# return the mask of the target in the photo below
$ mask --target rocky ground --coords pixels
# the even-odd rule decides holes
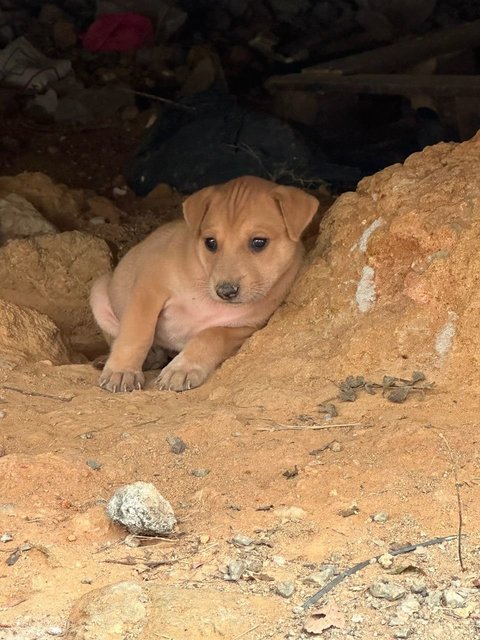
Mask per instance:
[[[58,233],[9,239],[0,248],[0,637],[42,640],[55,636],[90,639],[291,638],[417,638],[421,640],[463,640],[480,634],[478,394],[478,230],[480,194],[478,183],[480,137],[461,145],[437,145],[362,182],[356,193],[343,194],[322,218],[318,240],[289,299],[264,330],[257,334],[200,389],[183,394],[147,391],[112,396],[97,388],[97,373],[87,362],[105,348],[89,316],[86,299],[91,280],[160,221],[179,214],[181,197],[164,186],[151,198],[135,198],[116,175],[96,194],[94,173],[87,189],[72,171],[68,187],[57,184],[58,174],[0,178],[0,201],[28,212],[22,223],[54,225]],[[172,505],[178,522],[172,535],[154,539],[133,537],[105,516],[105,505],[117,488],[135,481],[151,482]],[[340,581],[316,604],[305,610],[307,600],[338,575],[366,559],[365,567]],[[15,234],[2,215],[3,240]],[[428,540],[453,535],[451,539],[429,546]],[[462,526],[460,561],[457,535],[461,514]],[[406,554],[394,554],[408,545],[420,545]],[[56,170],[66,172],[67,160]]]

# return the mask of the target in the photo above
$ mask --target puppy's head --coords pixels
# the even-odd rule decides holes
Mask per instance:
[[[212,299],[233,304],[245,304],[265,297],[298,258],[301,234],[313,217],[318,207],[318,200],[298,188],[282,186],[256,177],[247,176],[230,181],[223,185],[204,188],[186,199],[184,203],[184,216],[195,243],[195,250],[204,271],[208,293]]]

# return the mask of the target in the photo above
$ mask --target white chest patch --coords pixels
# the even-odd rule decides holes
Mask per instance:
[[[218,302],[202,297],[197,297],[193,294],[175,297],[167,302],[161,313],[157,322],[156,333],[156,343],[163,348],[180,351],[190,339],[203,330],[213,327],[234,327],[243,326],[252,315],[252,305],[246,304],[231,304]]]

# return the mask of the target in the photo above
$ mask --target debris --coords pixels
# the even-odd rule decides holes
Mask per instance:
[[[382,568],[386,569],[391,567],[393,564],[394,555],[393,557],[390,553],[385,553],[378,558],[378,562]]]
[[[465,598],[456,591],[452,589],[444,589],[442,596],[442,601],[444,605],[453,609],[463,607],[465,604]]]
[[[303,629],[309,633],[314,634],[320,634],[324,631],[331,628],[344,629],[345,627],[345,618],[338,606],[334,601],[329,601],[328,603],[313,610],[305,621]]]
[[[237,545],[242,546],[249,546],[253,544],[253,540],[249,537],[243,534],[239,533],[232,538],[232,542]]]
[[[293,594],[295,591],[295,587],[294,583],[286,581],[287,582],[279,582],[276,586],[276,593],[281,596],[285,598],[290,598]]]
[[[176,523],[176,519],[170,503],[161,495],[153,484],[142,482],[137,482],[120,488],[114,494],[107,505],[107,515],[114,522],[124,525],[130,533],[151,536],[171,533]]]
[[[355,515],[359,514],[359,508],[357,505],[353,505],[349,508],[338,511],[338,515],[339,515],[345,518]]]
[[[407,627],[398,627],[394,632],[394,638],[399,639],[405,639],[409,637],[411,632],[409,628]]]
[[[13,540],[13,535],[7,531],[0,536],[0,542],[3,543],[7,543]]]
[[[46,57],[39,51],[24,37],[20,37],[8,44],[0,53],[0,76],[3,85],[17,88],[23,91],[32,90],[39,93],[45,91],[50,84],[67,76],[72,71],[72,63],[68,60],[54,60]]]
[[[404,587],[392,582],[378,581],[371,585],[368,590],[371,595],[376,598],[385,599],[389,601],[393,601],[398,600],[404,596],[406,592]]]
[[[312,574],[303,580],[304,584],[311,584],[320,586],[324,585],[336,575],[339,573],[336,566],[332,564],[328,565],[325,565],[318,571]]]
[[[285,478],[290,479],[295,477],[298,476],[299,470],[296,464],[293,469],[289,469],[285,470],[282,474]]]
[[[174,436],[170,436],[166,439],[171,452],[178,455],[182,453],[187,449],[187,445],[180,437]]]

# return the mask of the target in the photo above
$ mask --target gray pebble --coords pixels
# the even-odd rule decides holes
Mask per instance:
[[[64,633],[64,629],[61,628],[61,627],[53,626],[45,630],[48,635],[55,636],[62,636]]]
[[[107,515],[114,522],[124,525],[130,533],[141,535],[158,535],[167,534],[171,532],[176,523],[176,519],[171,505],[158,491],[152,483],[137,482],[120,488],[114,494],[107,505]]]
[[[243,534],[239,533],[233,537],[232,542],[237,545],[244,546],[250,546],[253,542],[253,540],[249,537]]]
[[[453,589],[447,589],[443,591],[442,597],[442,601],[445,606],[452,608],[459,608],[465,606],[465,598]]]
[[[295,606],[294,608],[293,606],[292,613],[295,615],[300,615],[304,614],[305,611],[303,607],[301,606]]]
[[[410,589],[412,593],[417,594],[424,596],[426,596],[428,592],[426,583],[423,580],[415,578],[410,579]]]
[[[276,585],[276,593],[281,596],[285,598],[290,598],[293,594],[295,591],[295,587],[294,583],[286,581],[287,582],[281,582]]]
[[[88,459],[86,462],[87,466],[96,471],[100,470],[102,466],[103,465],[94,459]]]
[[[336,566],[332,564],[328,565],[323,565],[320,570],[314,573],[309,576],[304,580],[304,584],[310,584],[318,586],[323,586],[335,576],[338,572]]]
[[[373,514],[371,517],[372,521],[378,523],[385,523],[388,519],[389,518],[388,513],[384,512],[380,512]]]
[[[6,415],[6,411],[2,410],[0,410],[0,419],[3,419]]]
[[[193,476],[200,478],[206,477],[210,472],[210,470],[208,469],[200,468],[198,469],[193,469],[191,472]]]
[[[171,436],[166,439],[172,453],[177,454],[177,455],[182,453],[186,450],[187,446],[185,442],[179,437],[175,436]]]
[[[410,629],[407,627],[399,627],[395,630],[394,634],[394,638],[401,639],[405,639],[409,637],[410,635]]]
[[[6,532],[2,534],[0,538],[0,542],[5,543],[9,542],[13,540],[13,536],[11,533],[7,532]]]
[[[438,591],[435,591],[431,593],[425,598],[425,603],[428,607],[433,608],[440,608],[442,605],[442,592]]]
[[[228,575],[227,579],[233,581],[237,581],[241,578],[244,573],[246,569],[246,564],[239,560],[233,560],[228,563],[227,567],[228,571]]]
[[[387,599],[385,600],[392,601],[398,600],[405,595],[406,591],[401,585],[392,582],[388,582],[378,581],[370,586],[368,590],[371,595],[376,598]]]
[[[351,621],[354,624],[362,624],[364,621],[364,617],[360,614],[353,614]]]
[[[421,606],[420,603],[414,595],[408,594],[401,603],[398,608],[403,612],[408,615],[410,615],[419,611]]]

